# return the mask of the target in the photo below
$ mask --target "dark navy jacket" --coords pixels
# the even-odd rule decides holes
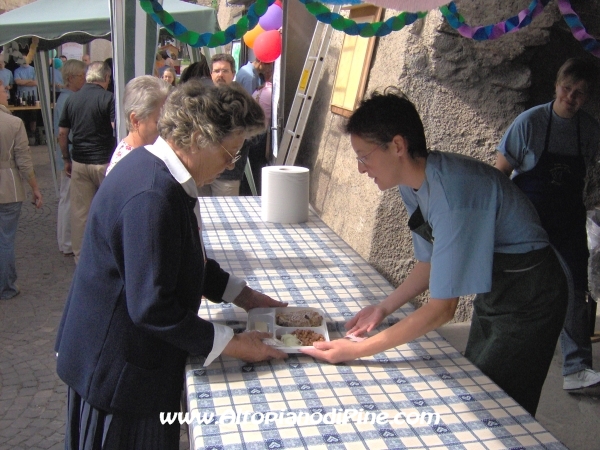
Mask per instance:
[[[205,265],[198,232],[198,224],[193,209],[197,199],[189,196],[169,172],[164,162],[143,148],[138,148],[121,161],[103,182],[91,205],[80,259],[76,269],[57,337],[56,348],[58,355],[57,371],[62,380],[74,389],[92,406],[108,412],[120,411],[135,414],[153,414],[162,411],[178,411],[186,357],[190,355],[208,355],[212,349],[214,333],[213,325],[197,316],[202,294],[214,301],[221,301],[229,276],[215,261],[208,259]]]

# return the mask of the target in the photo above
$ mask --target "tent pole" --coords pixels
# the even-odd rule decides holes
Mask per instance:
[[[118,143],[127,135],[126,131],[122,105],[122,100],[124,89],[126,82],[125,65],[125,41],[124,37],[125,21],[124,2],[117,0],[110,0],[110,18],[111,34],[113,53],[113,68],[114,90],[115,112],[115,132]]]
[[[158,41],[158,27],[156,23],[148,18],[147,14],[141,9],[138,0],[110,0],[110,12],[113,54],[113,66],[115,86],[115,113],[117,142],[121,141],[127,134],[123,110],[123,98],[125,85],[134,77],[146,74],[151,75]]]
[[[193,47],[189,45],[187,45],[188,51],[188,53],[190,57],[190,64],[197,62],[199,62],[200,58],[199,55],[200,53],[198,48]]]
[[[48,52],[37,51],[34,56],[35,66],[35,70],[38,86],[38,90],[41,108],[42,117],[44,125],[51,169],[57,199],[59,196],[59,191],[55,160],[55,154],[56,143],[53,131],[52,108],[49,88],[48,69]]]

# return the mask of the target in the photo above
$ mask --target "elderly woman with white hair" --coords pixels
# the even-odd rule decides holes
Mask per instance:
[[[157,125],[159,113],[172,87],[167,82],[152,76],[144,75],[130,80],[125,87],[124,98],[124,112],[128,134],[116,147],[106,171],[107,175],[118,162],[135,148],[154,143],[159,135]]]
[[[261,342],[270,334],[259,332],[234,334],[232,329],[197,316],[202,296],[214,302],[230,302],[246,311],[258,307],[277,307],[287,305],[249,288],[244,281],[222,270],[217,262],[207,257],[203,248],[197,188],[217,177],[224,169],[233,167],[245,139],[264,131],[264,115],[259,105],[239,86],[208,87],[195,79],[175,89],[167,99],[158,122],[159,137],[154,144],[135,150],[114,167],[99,189],[91,208],[83,247],[58,333],[56,348],[58,354],[57,373],[68,386],[68,411],[65,449],[178,449],[179,424],[161,425],[160,412],[179,412],[186,358],[190,355],[205,357],[205,367],[221,354],[253,362],[276,358],[285,358],[286,354]]]

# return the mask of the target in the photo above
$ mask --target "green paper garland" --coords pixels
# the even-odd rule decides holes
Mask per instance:
[[[187,30],[187,28],[177,21],[166,11],[162,7],[156,0],[140,0],[140,7],[159,25],[165,29],[178,40],[193,47],[208,47],[212,48],[227,44],[236,39],[240,39],[245,33],[252,29],[257,25],[259,20],[266,12],[269,6],[273,4],[275,0],[257,0],[249,9],[247,15],[243,16],[237,23],[230,26],[225,30],[214,33],[199,33]]]
[[[308,11],[320,21],[324,23],[329,24],[335,29],[349,35],[358,35],[362,37],[379,37],[388,35],[393,31],[398,31],[407,25],[411,24],[418,19],[426,16],[428,12],[421,12],[413,13],[403,12],[383,22],[365,23],[358,23],[331,11],[328,7],[316,0],[300,0],[305,6]]]

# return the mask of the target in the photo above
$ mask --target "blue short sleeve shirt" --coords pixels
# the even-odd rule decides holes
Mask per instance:
[[[545,147],[546,134],[551,113],[552,115],[552,124],[548,147],[550,153],[576,157],[579,151],[578,144],[578,125],[581,148],[581,152],[587,164],[593,164],[598,160],[600,140],[600,127],[597,121],[582,109],[571,119],[560,118],[552,109],[552,102],[545,104],[534,107],[520,114],[508,128],[498,146],[497,150],[504,156],[514,169],[513,176],[530,170],[535,167]]]
[[[8,69],[5,68],[0,70],[0,79],[2,82],[5,89],[7,89],[8,86],[12,86],[14,83],[13,76],[12,72]]]
[[[491,291],[492,270],[494,253],[522,253],[546,247],[548,242],[546,233],[541,226],[535,210],[529,201],[509,179],[499,171],[487,164],[461,155],[439,152],[431,152],[427,160],[425,180],[418,191],[402,185],[399,190],[410,216],[419,206],[425,220],[432,227],[433,245],[413,232],[413,241],[416,260],[431,263],[429,290],[432,298],[451,298],[463,295],[487,292]]]
[[[36,80],[35,70],[33,66],[22,66],[16,69],[15,68],[14,77],[15,81],[19,79],[26,80]],[[21,96],[24,95],[33,94],[37,100],[37,86],[17,86],[17,95]]]

